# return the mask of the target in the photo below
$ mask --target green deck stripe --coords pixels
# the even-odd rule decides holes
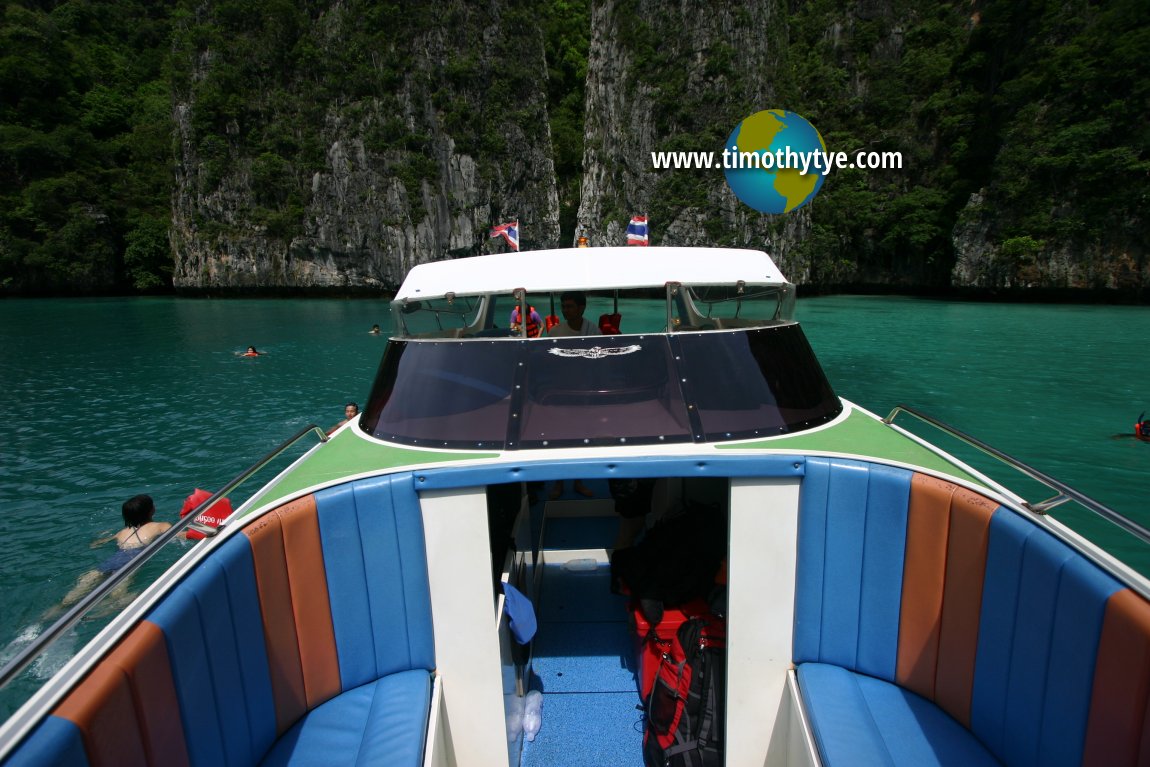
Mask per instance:
[[[306,488],[358,474],[407,466],[498,458],[499,453],[461,452],[440,452],[412,450],[392,445],[376,443],[359,437],[352,430],[346,429],[321,446],[304,462],[265,491],[259,505],[283,499]]]
[[[978,484],[985,484],[959,467],[882,422],[854,409],[845,421],[830,428],[760,442],[716,445],[721,450],[751,450],[768,449],[799,453],[814,452],[856,455],[863,459],[872,457],[894,461],[935,471]]]
[[[856,456],[861,459],[876,458],[924,468],[971,482],[983,484],[979,479],[878,420],[856,409],[841,423],[829,428],[775,439],[735,444],[713,444],[714,448],[722,450],[770,450],[798,453],[826,453]],[[260,506],[286,498],[307,488],[354,475],[409,466],[498,458],[500,453],[419,451],[365,440],[350,430],[344,430],[319,448],[304,462],[265,491],[259,501]]]

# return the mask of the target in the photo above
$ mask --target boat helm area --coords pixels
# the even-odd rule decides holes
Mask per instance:
[[[661,287],[578,291],[586,298],[585,318],[606,335],[704,331],[765,326],[791,319],[794,305],[793,285],[748,285],[744,283],[721,285],[687,285],[671,282]],[[396,336],[403,338],[546,338],[552,327],[564,321],[561,309],[563,291],[527,291],[520,289],[509,292],[469,295],[449,293],[441,297],[413,300],[404,298],[391,303]],[[516,311],[531,319],[534,312],[539,322],[513,322]]]

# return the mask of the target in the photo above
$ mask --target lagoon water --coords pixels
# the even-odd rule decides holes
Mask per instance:
[[[384,301],[135,298],[0,301],[0,414],[4,422],[0,461],[0,647],[17,648],[44,625],[42,614],[65,594],[78,576],[113,553],[109,547],[90,549],[91,540],[120,526],[119,506],[128,496],[147,492],[155,498],[161,519],[174,520],[185,496],[197,487],[215,490],[310,422],[328,427],[341,420],[344,402],[365,400],[387,337],[367,333],[373,322],[390,327]],[[1150,445],[1129,437],[1138,412],[1150,409],[1150,389],[1144,365],[1146,339],[1150,338],[1150,307],[985,304],[904,298],[836,296],[799,300],[797,314],[837,393],[883,416],[899,402],[918,407],[1150,526]],[[1115,529],[1070,504],[1055,515],[1149,573],[1150,555]],[[182,542],[143,568],[141,583],[182,553]],[[1052,494],[1023,483],[1024,494],[1035,502]],[[257,359],[236,356],[250,344],[267,353]],[[990,476],[1014,483],[1011,471],[994,468]],[[50,663],[30,672],[42,676],[54,669]],[[11,710],[0,699],[0,718]],[[977,457],[979,468],[994,464]]]

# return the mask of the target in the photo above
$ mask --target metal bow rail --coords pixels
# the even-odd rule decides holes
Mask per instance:
[[[1102,504],[1054,478],[951,426],[909,406],[899,404],[882,420],[891,426],[899,412],[904,412],[999,460],[1019,472],[1055,491],[1057,495],[1038,503],[1024,502],[1026,507],[1038,514],[1045,514],[1052,508],[1072,500],[1134,536],[1144,543],[1150,544],[1150,529]]]
[[[118,585],[129,577],[166,544],[189,526],[209,536],[214,535],[219,531],[205,525],[193,524],[200,514],[240,485],[310,433],[318,434],[320,442],[326,442],[328,437],[325,431],[317,425],[311,424],[290,438],[238,475],[210,497],[160,535],[142,548],[141,552],[74,605],[0,670],[0,689],[8,684],[49,645],[81,619]]]

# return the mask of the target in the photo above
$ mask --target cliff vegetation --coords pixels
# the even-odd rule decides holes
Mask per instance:
[[[1150,5],[1140,0],[951,0],[764,0],[718,3],[684,0],[505,0],[392,3],[365,0],[28,0],[0,5],[0,293],[15,295],[176,291],[384,291],[417,262],[489,252],[503,246],[486,235],[496,222],[519,220],[524,249],[570,245],[579,234],[598,244],[620,244],[630,215],[649,215],[653,244],[728,245],[769,249],[792,280],[817,289],[1007,292],[1081,290],[1145,300],[1150,279],[1146,210],[1150,187]],[[895,170],[835,170],[809,206],[780,216],[762,215],[736,200],[718,171],[653,169],[651,151],[721,151],[735,124],[761,109],[789,109],[809,119],[833,151],[899,152],[904,166]]]

